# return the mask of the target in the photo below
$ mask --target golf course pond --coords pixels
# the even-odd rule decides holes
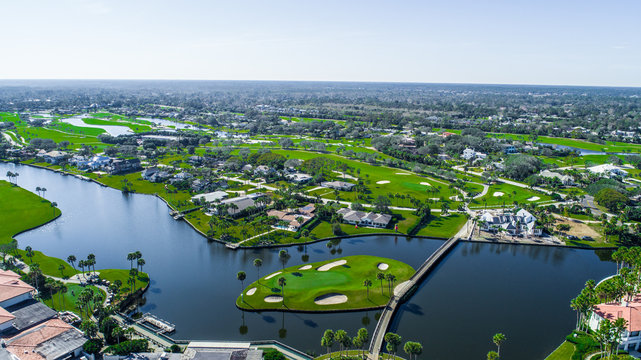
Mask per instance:
[[[324,242],[287,248],[289,256],[283,265],[277,248],[230,250],[221,244],[207,241],[184,222],[171,219],[167,206],[159,199],[146,195],[130,195],[73,177],[22,165],[0,163],[0,175],[10,171],[19,173],[18,185],[32,191],[38,186],[48,188],[46,198],[57,203],[63,215],[54,222],[17,236],[20,248],[29,247],[63,259],[73,253],[79,260],[94,252],[98,268],[129,268],[127,253],[141,250],[152,282],[139,311],[152,313],[176,325],[175,339],[244,341],[273,338],[307,352],[324,353],[319,341],[325,329],[345,329],[351,337],[362,326],[373,332],[380,311],[361,311],[342,313],[324,313],[248,312],[236,308],[236,300],[246,287],[236,278],[238,271],[246,271],[245,285],[259,279],[254,259],[263,259],[259,272],[264,276],[293,267],[300,268],[322,262],[334,262],[349,256],[368,255],[399,261],[416,269],[444,241],[391,235],[350,238],[330,247]],[[563,248],[480,243],[459,243],[422,283],[414,295],[400,307],[391,324],[391,329],[407,340],[419,341],[424,345],[423,359],[481,359],[494,347],[490,339],[495,332],[503,332],[508,336],[500,352],[507,359],[540,360],[557,347],[574,326],[576,316],[568,304],[588,279],[600,279],[614,272],[616,265],[608,260],[608,252]],[[285,287],[285,304],[291,281]]]

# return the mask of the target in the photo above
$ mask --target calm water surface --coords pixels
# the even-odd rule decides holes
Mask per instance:
[[[147,262],[143,271],[151,273],[152,283],[142,308],[177,325],[174,338],[229,340],[277,339],[305,351],[322,352],[320,337],[326,328],[345,329],[351,334],[364,325],[372,332],[377,318],[377,312],[356,312],[337,314],[242,313],[233,305],[242,288],[235,276],[240,269],[247,272],[249,281],[255,280],[257,275],[252,263],[255,258],[263,258],[262,275],[274,272],[283,267],[278,259],[278,249],[230,250],[219,244],[208,242],[185,223],[171,219],[165,204],[151,195],[124,195],[119,191],[41,169],[0,163],[0,177],[8,171],[19,172],[18,185],[32,191],[38,186],[47,188],[47,198],[58,203],[64,215],[55,222],[18,236],[20,247],[31,246],[50,255],[65,258],[72,253],[80,259],[91,253],[95,253],[98,268],[128,268],[127,253],[139,250]],[[572,328],[575,316],[567,304],[588,278],[600,278],[610,273],[615,266],[603,261],[592,251],[524,246],[463,243],[458,245],[426,280],[414,296],[401,309],[391,327],[406,339],[423,342],[425,359],[457,359],[482,358],[492,347],[490,339],[495,332],[502,331],[509,337],[504,347],[505,358],[540,359],[559,344],[565,334]],[[368,236],[341,241],[339,252],[329,250],[324,242],[306,246],[288,248],[292,256],[287,266],[302,264],[301,256],[307,252],[312,262],[348,255],[367,254],[399,259],[416,268],[441,244],[440,240],[384,236]]]

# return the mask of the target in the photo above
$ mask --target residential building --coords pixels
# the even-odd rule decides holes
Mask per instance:
[[[111,164],[104,168],[112,175],[117,174],[128,173],[138,171],[142,169],[140,161],[137,157],[132,159],[116,159],[112,160]]]
[[[356,185],[354,184],[342,181],[332,181],[330,182],[323,182],[322,181],[321,186],[334,189],[336,190],[347,191],[351,191],[351,189]]]
[[[563,175],[559,173],[550,171],[548,170],[544,170],[539,173],[540,178],[541,177],[546,178],[555,178],[559,179],[562,184],[566,186],[574,185],[575,183],[573,177],[572,177],[568,175]]]
[[[537,219],[525,209],[521,209],[515,213],[517,214],[507,213],[501,213],[489,210],[484,211],[480,217],[479,225],[481,230],[491,232],[504,231],[513,236],[521,234],[529,236],[538,236],[542,235],[542,228],[537,225]]]
[[[30,285],[21,280],[19,275],[11,271],[0,270],[0,307],[5,308],[32,298],[32,293],[35,289]]]
[[[286,178],[293,182],[300,183],[304,183],[309,181],[313,179],[310,175],[302,173],[294,173],[286,176]]]
[[[195,199],[206,202],[213,203],[217,201],[221,201],[229,196],[230,195],[226,192],[222,191],[216,191],[204,194],[199,194],[192,197],[191,199],[192,203]]]
[[[485,159],[487,156],[487,154],[481,153],[469,148],[466,148],[463,152],[461,156],[461,158],[462,158],[469,161],[470,160],[477,159]]]
[[[14,336],[3,339],[6,349],[22,360],[59,360],[77,358],[81,355],[83,345],[87,340],[82,332],[61,320],[57,319],[51,319],[20,332]]]
[[[266,203],[260,199],[266,194],[262,193],[253,193],[247,195],[229,199],[222,200],[220,203],[224,205],[231,205],[227,209],[228,214],[235,217],[240,215],[243,211],[250,207],[265,208]],[[213,211],[214,214],[218,215],[218,209],[214,206]]]
[[[337,211],[337,213],[343,216],[343,220],[345,223],[362,226],[368,226],[382,228],[386,228],[391,220],[393,216],[386,214],[381,214],[370,212],[357,211],[346,208],[342,208]]]
[[[631,350],[640,350],[641,346],[641,294],[637,294],[630,302],[625,301],[606,303],[595,305],[589,319],[588,324],[591,329],[595,331],[599,328],[601,321],[606,320],[613,322],[618,318],[626,319],[627,325],[621,337],[619,348],[626,351]]]
[[[601,175],[599,176],[610,178],[619,176],[623,177],[627,177],[628,173],[621,168],[612,164],[603,164],[595,166],[586,169],[590,172],[594,174]]]
[[[304,207],[295,210],[289,209],[284,211],[278,210],[269,210],[266,215],[278,218],[279,222],[272,227],[276,228],[296,232],[304,225],[310,221],[315,216],[313,213],[315,205],[311,204]]]
[[[55,150],[43,154],[42,157],[45,162],[52,164],[57,164],[61,162],[67,157],[67,153]]]
[[[141,174],[143,179],[152,182],[156,183],[165,181],[166,180],[171,177],[171,174],[165,171],[163,171],[156,167],[152,167],[144,170]]]
[[[512,145],[507,144],[503,144],[503,152],[506,154],[514,154],[518,153],[518,150]]]

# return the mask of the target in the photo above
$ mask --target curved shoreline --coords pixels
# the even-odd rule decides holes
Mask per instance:
[[[302,242],[283,244],[253,245],[249,246],[241,246],[231,250],[244,249],[279,248],[313,244],[320,242],[339,239],[346,239],[370,236],[402,236],[408,238],[447,240],[448,238],[434,236],[416,235],[410,235],[400,232],[393,233],[377,232],[372,233],[334,236]],[[499,241],[494,242],[473,240],[461,239],[461,241],[467,242],[493,244],[520,245],[540,246],[591,250],[614,250],[619,248],[614,246],[606,247],[600,247],[578,246],[554,244],[518,243]],[[28,166],[51,171],[61,174],[65,174],[73,176],[80,180],[91,181],[103,187],[112,188],[94,179],[87,177],[80,177],[81,175],[70,173],[60,170],[33,164],[18,163],[4,159],[0,159],[2,162]],[[182,219],[194,230],[209,241],[213,241],[225,245],[233,245],[237,243],[226,242],[209,236],[197,228],[187,218]],[[177,211],[163,198],[157,194],[134,193],[134,194],[154,196],[164,202],[169,209]],[[111,188],[115,190],[119,189]]]

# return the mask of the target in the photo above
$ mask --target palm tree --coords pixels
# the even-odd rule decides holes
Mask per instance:
[[[372,285],[372,281],[368,279],[367,279],[363,281],[363,286],[365,286],[367,290],[367,297],[369,300],[369,289]]]
[[[77,259],[76,258],[74,255],[69,255],[67,258],[67,262],[70,263],[74,270],[76,270],[75,266],[74,262],[75,263]]]
[[[500,347],[502,343],[502,342],[506,340],[506,336],[504,334],[500,333],[496,333],[493,337],[493,341],[496,346],[497,346],[497,354],[500,358]]]
[[[67,286],[63,283],[61,283],[59,288],[59,292],[61,295],[62,302],[62,306],[63,310],[65,306],[64,304],[64,300],[65,298],[64,294],[66,294],[68,290]]]
[[[143,271],[143,267],[146,263],[144,259],[142,258],[141,258],[137,260],[137,267],[141,268],[140,269],[140,273],[141,272]]]
[[[340,329],[341,330],[337,330],[334,337],[336,342],[338,342],[340,348],[340,352],[339,353],[342,358],[342,353],[344,345],[346,341],[346,338],[349,338],[347,334],[344,330]]]
[[[256,259],[254,259],[253,264],[256,268],[257,269],[258,279],[257,281],[259,282],[260,280],[259,270],[262,265],[263,264],[262,259],[258,258]]]
[[[383,281],[385,278],[385,274],[381,272],[380,272],[378,273],[377,274],[377,279],[380,280],[381,284],[381,293],[383,296]]]
[[[95,270],[96,256],[94,254],[90,253],[87,257],[88,262],[89,264],[93,269],[94,274],[95,274]]]
[[[34,254],[32,248],[29,246],[28,245],[25,249],[26,254],[25,255],[30,259],[30,263],[33,263],[32,256],[33,258]]]
[[[321,346],[325,347],[327,350],[327,354],[329,354],[334,343],[334,332],[330,329],[325,330],[325,331],[321,340]]]
[[[286,285],[286,279],[284,277],[280,277],[278,280],[278,284],[281,288],[281,292],[283,297],[283,306],[284,304],[284,288]]]
[[[389,332],[385,334],[384,339],[386,343],[387,343],[386,348],[388,352],[395,355],[398,346],[401,342],[402,339],[400,335],[390,332]]]
[[[11,171],[7,171],[6,176],[9,179],[10,183],[12,182],[13,174]]]
[[[395,275],[391,274],[387,274],[386,276],[386,280],[388,281],[390,297],[392,296],[392,292],[393,284],[396,279]]]
[[[55,217],[55,209],[56,209],[58,205],[57,202],[51,202],[50,205],[52,208],[52,212]]]
[[[489,351],[487,354],[487,360],[498,360],[499,358],[499,354],[495,351]]]
[[[117,327],[113,328],[112,333],[111,335],[117,339],[117,342],[119,345],[120,341],[120,337],[123,336],[124,332],[124,330],[119,326],[115,326]]]
[[[45,194],[47,190],[45,187],[42,187],[40,191],[42,192],[42,197],[45,198]]]
[[[133,260],[136,260],[136,256],[135,253],[129,253],[127,256],[127,260],[131,261],[130,262],[130,268],[133,269]]]
[[[61,276],[62,277],[64,277],[64,272],[65,266],[62,264],[60,264],[58,268],[59,272],[60,270]]]
[[[39,186],[35,188],[37,189],[35,190],[40,197],[41,188]]]
[[[360,339],[360,340],[363,346],[364,345],[369,341],[369,336],[368,332],[366,328],[360,328],[357,333],[357,334],[356,338]]]
[[[86,280],[86,275],[84,271],[84,269],[86,265],[85,261],[84,260],[80,260],[78,263],[78,265],[81,269],[81,271],[83,274]]]
[[[239,271],[237,274],[237,278],[241,283],[241,298],[242,298],[244,287],[244,281],[246,278],[246,273],[243,271]]]

